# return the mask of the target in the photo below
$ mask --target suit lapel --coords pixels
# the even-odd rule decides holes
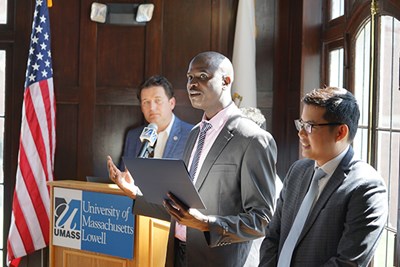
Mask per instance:
[[[301,240],[311,227],[315,221],[322,209],[326,204],[329,200],[331,196],[343,182],[349,172],[352,160],[354,153],[352,148],[350,147],[348,151],[330,178],[328,182],[319,197],[314,207],[311,211],[310,215],[307,219],[301,234],[298,240]]]
[[[142,126],[140,130],[139,134],[136,139],[136,150],[132,153],[134,153],[133,157],[136,158],[139,153],[142,146],[142,144],[140,140],[140,137],[142,132],[145,127],[146,126]]]
[[[176,116],[170,132],[166,143],[163,154],[163,158],[172,158],[180,137],[181,127],[181,125],[178,118]]]
[[[193,150],[195,144],[200,131],[200,124],[199,124],[195,126],[194,126],[186,142],[185,148],[184,150],[183,159],[187,167],[189,163],[191,154]]]

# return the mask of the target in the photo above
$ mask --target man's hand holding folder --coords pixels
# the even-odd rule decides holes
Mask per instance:
[[[167,195],[169,199],[164,201],[164,206],[167,210],[179,223],[187,226],[193,228],[197,229],[201,231],[209,231],[208,221],[209,223],[209,217],[203,214],[199,210],[192,208],[188,207],[175,196],[171,193],[168,193]]]

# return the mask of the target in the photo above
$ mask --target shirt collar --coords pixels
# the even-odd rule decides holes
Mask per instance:
[[[348,151],[349,150],[349,146],[347,146],[340,154],[331,160],[325,163],[324,165],[320,166],[327,175],[327,176],[331,176],[338,166]],[[316,168],[319,167],[319,165],[318,167],[315,161],[315,166]]]
[[[172,112],[172,117],[170,122],[164,131],[161,131],[167,133],[167,135],[168,137],[171,131],[172,127],[172,126],[175,120],[175,116]]]
[[[240,111],[234,103],[235,102],[231,102],[229,105],[220,111],[214,116],[209,120],[206,119],[205,114],[203,114],[202,120],[200,124],[204,121],[209,123],[213,126],[210,130],[214,131],[219,129],[223,127],[229,118],[236,114],[240,114]]]

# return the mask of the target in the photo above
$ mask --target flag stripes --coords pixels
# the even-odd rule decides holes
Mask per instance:
[[[17,265],[21,257],[47,246],[49,242],[50,223],[49,219],[50,211],[50,200],[47,182],[53,180],[53,176],[55,145],[55,117],[56,112],[52,73],[50,41],[49,17],[46,2],[42,0],[36,0],[26,76],[24,97],[22,109],[21,129],[16,180],[11,217],[11,223],[8,238],[7,246],[8,264]]]

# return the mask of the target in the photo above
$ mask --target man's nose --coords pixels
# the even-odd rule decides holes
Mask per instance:
[[[307,135],[307,132],[302,126],[298,132],[298,135],[299,137]]]
[[[188,89],[189,89],[198,85],[198,82],[196,78],[195,77],[190,80],[189,79],[187,85]]]
[[[150,101],[150,109],[152,110],[156,109],[157,105],[155,101]]]

